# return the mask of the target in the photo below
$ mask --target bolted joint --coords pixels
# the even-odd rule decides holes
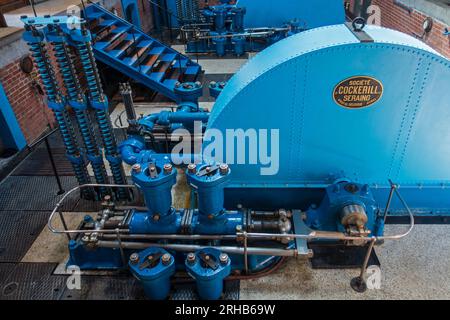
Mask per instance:
[[[229,166],[226,164],[221,164],[219,167],[219,171],[221,175],[225,175],[228,174],[229,170]]]
[[[137,264],[139,261],[139,257],[138,253],[135,253],[131,254],[129,259],[131,264]]]
[[[227,254],[225,253],[221,253],[219,257],[219,259],[220,263],[225,265],[226,264],[228,263],[229,258]]]
[[[163,170],[164,174],[168,174],[167,175],[172,173],[173,166],[169,163],[168,163],[163,166]]]
[[[132,172],[137,174],[141,172],[142,170],[142,168],[140,164],[134,164],[132,167]]]
[[[194,164],[189,164],[187,168],[188,168],[188,172],[192,174],[195,174],[196,172],[196,165]]]
[[[167,253],[165,254],[161,257],[161,260],[162,264],[166,266],[170,264],[171,260],[171,255]]]
[[[194,264],[196,261],[196,257],[195,253],[190,253],[187,255],[187,259],[186,259],[189,264]]]

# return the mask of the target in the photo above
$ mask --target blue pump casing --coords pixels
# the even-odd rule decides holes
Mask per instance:
[[[175,264],[175,260],[173,256],[165,250],[160,248],[149,248],[143,251],[142,251],[137,254],[139,260],[135,262],[130,261],[129,266],[132,273],[143,285],[145,293],[148,298],[156,300],[166,299],[170,292],[171,281],[170,279],[176,271]],[[149,257],[154,257],[157,255],[170,255],[170,259],[168,263],[164,263],[160,256],[153,265],[151,264],[145,268],[144,265]]]
[[[231,262],[229,258],[226,263],[222,263],[218,260],[221,254],[219,250],[212,248],[207,248],[195,252],[196,259],[194,263],[190,263],[187,259],[185,263],[188,273],[196,280],[198,293],[201,299],[210,300],[214,300],[219,299],[223,291],[223,284],[224,278],[230,274],[231,270]],[[201,260],[200,255],[208,255],[216,264],[216,270],[204,264]]]

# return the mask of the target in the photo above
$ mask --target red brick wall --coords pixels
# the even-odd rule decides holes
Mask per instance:
[[[411,35],[413,33],[421,35],[423,32],[422,25],[424,20],[428,16],[418,11],[414,10],[410,13],[406,10],[394,4],[394,0],[373,0],[373,4],[380,6],[381,12],[381,19],[382,25]],[[449,27],[440,22],[441,21],[434,20],[432,31],[422,40],[425,42],[437,51],[449,58],[450,58],[450,38],[443,35],[444,28]]]
[[[17,60],[0,69],[0,80],[3,86],[9,101],[28,144],[32,143],[37,138],[44,132],[49,122],[53,124],[53,116],[51,112],[42,101],[43,97],[39,98],[39,97],[31,85],[31,79],[26,74],[22,72],[19,66],[19,60]]]
[[[141,27],[144,32],[149,32],[153,27],[153,15],[151,6],[149,2],[147,1],[141,2],[143,1],[138,1],[139,3],[139,7],[141,23]]]
[[[419,11],[413,9],[410,14],[407,10],[395,4],[393,0],[372,0],[372,4],[380,6],[381,12],[381,24],[382,26],[397,30],[410,35],[416,34],[421,36],[423,32],[422,26],[423,22],[427,16]],[[448,27],[441,22],[434,19],[433,28],[429,34],[424,37],[423,41],[440,53],[449,58],[450,58],[450,37],[443,35],[444,28]],[[361,0],[350,0],[353,8],[353,3]]]

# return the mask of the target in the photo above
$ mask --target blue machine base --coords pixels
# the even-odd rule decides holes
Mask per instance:
[[[141,251],[143,250],[124,250],[125,259],[126,265],[123,264],[119,248],[90,248],[82,243],[80,240],[72,240],[69,246],[69,259],[66,266],[78,266],[82,270],[115,270],[127,268],[127,264],[130,256],[132,253]],[[275,256],[272,260],[269,256],[248,255],[248,267],[251,272],[257,272],[277,262],[280,258]],[[245,269],[244,259],[244,255],[237,255],[229,254],[231,262],[231,271],[241,271]],[[166,250],[175,257],[176,267],[176,271],[185,271],[185,262],[187,253],[183,253],[169,250]]]

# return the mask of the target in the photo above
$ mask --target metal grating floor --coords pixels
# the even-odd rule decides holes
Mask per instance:
[[[110,276],[81,276],[81,290],[74,289],[70,290],[65,287],[59,299],[66,300],[141,300],[145,299],[144,291],[141,286],[135,278],[130,276],[122,276],[118,277]]]
[[[12,175],[17,176],[53,176],[54,174],[49,158],[46,148],[39,147],[24,161],[15,169]],[[55,162],[58,174],[62,176],[73,176],[74,174],[71,163],[67,159],[65,153],[65,149],[62,147],[55,147],[51,149]]]
[[[6,211],[0,211],[0,262],[20,262],[26,253],[40,233],[46,224],[49,216],[51,212]]]
[[[9,271],[7,276],[0,285],[0,300],[52,300],[59,299],[62,291],[65,286],[66,280],[66,276],[54,276],[52,273],[57,264],[45,263],[18,263]]]
[[[52,211],[57,202],[61,199],[62,196],[57,195],[58,188],[55,178],[50,176],[10,176],[0,184],[0,210],[40,211]],[[76,192],[70,195],[62,209],[65,211],[73,211],[79,201],[79,196]],[[65,176],[61,176],[61,181],[64,189],[67,191],[78,185],[75,177]]]

